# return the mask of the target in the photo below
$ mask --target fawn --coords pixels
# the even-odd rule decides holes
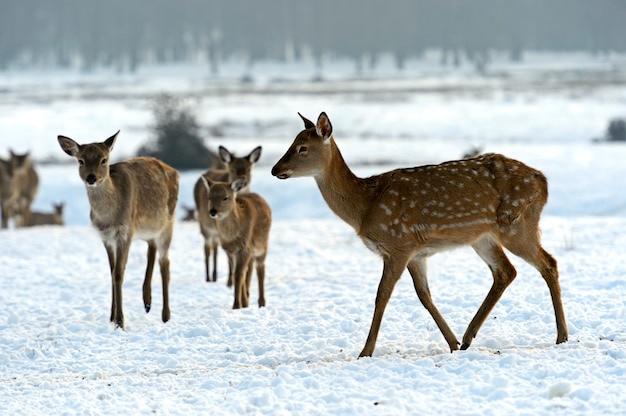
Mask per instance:
[[[57,136],[62,149],[69,155],[77,159],[79,167],[79,175],[85,184],[91,209],[90,216],[91,222],[98,232],[106,249],[112,278],[112,302],[110,320],[118,327],[124,329],[124,319],[122,305],[122,285],[131,241],[136,238],[144,240],[148,243],[147,264],[143,286],[143,297],[145,310],[149,313],[151,306],[151,281],[157,251],[159,256],[163,296],[162,321],[166,322],[170,319],[169,296],[169,287],[170,275],[168,253],[172,238],[179,187],[179,174],[175,169],[152,157],[136,157],[114,164],[109,164],[109,158],[119,132],[102,142],[81,145],[66,136]]]
[[[217,279],[217,249],[220,244],[215,221],[209,214],[206,207],[207,190],[203,183],[202,177],[210,178],[215,181],[228,182],[242,176],[246,178],[246,183],[244,187],[240,192],[248,192],[251,178],[251,171],[254,164],[259,160],[262,150],[261,146],[256,147],[247,156],[241,157],[237,157],[221,145],[218,150],[220,159],[224,166],[218,169],[210,169],[203,173],[200,178],[196,181],[194,188],[194,198],[200,230],[205,240],[204,246],[205,262],[205,273],[207,282],[215,282]],[[229,258],[229,274],[227,285],[232,287],[232,266]],[[213,259],[213,269],[211,274],[209,265],[211,256]]]
[[[240,177],[231,182],[216,182],[202,175],[202,183],[208,193],[204,204],[209,215],[215,222],[220,243],[228,255],[233,268],[234,298],[233,309],[248,307],[249,303],[249,290],[253,265],[256,264],[259,292],[258,307],[265,306],[264,288],[265,274],[265,263],[269,242],[269,235],[271,224],[271,209],[265,200],[257,193],[241,192],[245,187],[248,180],[244,177]]]
[[[280,179],[313,176],[323,197],[333,212],[350,225],[368,248],[382,257],[384,264],[383,272],[378,288],[370,331],[360,357],[373,355],[384,311],[395,285],[406,268],[410,272],[418,298],[431,315],[442,333],[451,351],[459,349],[459,342],[432,301],[426,275],[426,258],[437,252],[464,245],[470,245],[491,269],[494,283],[465,332],[460,349],[468,348],[493,307],[516,276],[516,271],[504,253],[503,246],[536,268],[548,285],[556,318],[557,344],[567,341],[568,334],[558,278],[557,262],[540,244],[539,219],[548,196],[547,180],[542,173],[518,161],[496,154],[487,154],[468,159],[433,165],[394,170],[367,178],[358,178],[347,166],[334,140],[332,125],[326,114],[321,112],[316,124],[302,116],[305,129],[297,135],[292,145],[272,169],[272,174]]]

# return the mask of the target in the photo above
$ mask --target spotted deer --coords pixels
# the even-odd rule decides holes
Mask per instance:
[[[225,166],[217,169],[210,169],[203,173],[200,178],[196,181],[194,188],[194,199],[201,233],[205,240],[204,245],[205,273],[207,282],[215,282],[217,279],[217,250],[220,244],[215,221],[209,214],[206,207],[207,190],[203,183],[203,177],[222,182],[232,181],[240,177],[245,177],[246,181],[244,187],[240,192],[248,192],[251,178],[251,171],[253,166],[260,158],[262,147],[259,146],[252,150],[247,156],[241,157],[236,156],[221,145],[218,150],[220,160]],[[228,287],[232,286],[232,267],[229,263],[229,276],[227,282]],[[213,260],[212,269],[212,274],[210,271],[210,262],[211,256]]]
[[[66,136],[57,136],[62,149],[69,155],[77,159],[79,167],[79,174],[85,185],[91,210],[90,215],[91,222],[100,235],[107,253],[112,280],[112,302],[110,320],[117,327],[124,329],[124,318],[122,304],[122,288],[129,249],[133,239],[142,239],[148,243],[147,264],[143,286],[143,298],[145,311],[150,312],[152,302],[151,283],[155,260],[158,251],[163,294],[162,321],[167,322],[170,318],[169,295],[170,270],[168,253],[172,238],[179,187],[179,175],[175,169],[152,157],[137,157],[113,164],[109,164],[109,158],[119,132],[102,142],[81,145]]]
[[[258,282],[259,297],[258,302],[259,307],[265,306],[264,288],[265,274],[265,263],[269,242],[269,235],[271,224],[271,209],[265,200],[258,194],[249,192],[242,192],[248,182],[245,177],[240,177],[231,182],[216,182],[202,175],[202,182],[207,192],[204,204],[210,218],[214,220],[220,243],[229,257],[233,270],[234,295],[233,310],[249,306],[249,291],[253,269],[255,265]]]
[[[331,210],[352,227],[368,248],[382,257],[384,265],[378,288],[370,331],[360,357],[373,355],[384,311],[395,285],[405,269],[409,271],[418,297],[441,331],[451,351],[468,348],[493,307],[516,276],[516,271],[503,250],[503,246],[536,268],[547,284],[551,295],[556,319],[557,344],[567,341],[568,333],[561,297],[556,260],[541,247],[538,223],[548,196],[547,180],[542,173],[520,162],[498,154],[486,154],[473,158],[439,164],[394,170],[367,178],[359,178],[349,169],[334,140],[332,124],[325,113],[320,113],[316,124],[301,115],[305,129],[297,135],[292,145],[271,170],[278,179],[312,176]],[[460,343],[431,299],[426,272],[426,259],[434,253],[469,244],[489,267],[493,276],[493,285],[469,325]]]
[[[27,210],[24,216],[23,225],[28,227],[32,226],[51,225],[64,225],[63,215],[64,203],[60,203],[58,204],[53,204],[53,211],[49,213],[47,212],[40,212]]]

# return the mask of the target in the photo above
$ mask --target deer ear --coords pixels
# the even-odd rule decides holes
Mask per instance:
[[[78,153],[79,149],[79,144],[70,138],[60,135],[58,137],[58,141],[62,149],[69,155],[75,158]]]
[[[319,116],[317,121],[316,130],[317,134],[323,138],[326,143],[332,134],[332,125],[328,117],[324,111]]]
[[[246,186],[247,182],[247,180],[245,176],[240,176],[231,183],[231,189],[236,193],[240,191]]]
[[[200,178],[206,189],[209,191],[213,183],[212,183],[211,179],[206,177],[205,175],[201,175],[201,177]]]
[[[247,157],[247,159],[252,163],[256,163],[259,159],[261,154],[262,148],[261,146],[257,146]]]
[[[105,140],[104,144],[108,147],[109,151],[112,151],[116,140],[118,135],[120,132],[120,130],[119,129],[116,133],[107,139]]]
[[[224,147],[223,146],[219,146],[218,152],[221,159],[225,164],[227,164],[231,163],[233,155]]]
[[[304,122],[305,129],[314,128],[315,126],[315,124],[311,121],[298,112],[298,114]]]

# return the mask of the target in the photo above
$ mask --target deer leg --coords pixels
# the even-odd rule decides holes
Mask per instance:
[[[1,213],[0,211],[1,217],[1,228],[3,229],[7,229],[8,227],[8,211],[5,207],[5,203],[4,202],[0,202],[1,206],[0,207]]]
[[[506,256],[501,246],[494,240],[490,238],[484,238],[471,245],[477,253],[490,268],[494,281],[486,297],[468,326],[463,338],[461,349],[466,350],[470,345],[489,314],[508,286],[512,283],[516,276],[516,270]]]
[[[170,271],[169,267],[170,263],[167,255],[160,257],[159,263],[162,281],[163,309],[162,307],[162,321],[167,323],[170,319],[169,294]]]
[[[384,261],[383,273],[378,288],[375,303],[374,312],[371,325],[367,339],[363,348],[358,357],[368,357],[372,355],[374,351],[384,311],[392,293],[396,283],[400,278],[403,271],[406,265],[406,261],[402,262],[387,257]]]
[[[173,231],[173,222],[164,236],[159,237],[157,246],[159,254],[159,263],[162,282],[162,294],[163,298],[162,315],[162,321],[167,323],[170,319],[169,293],[170,273],[170,263],[168,255]]]
[[[210,249],[213,260],[212,283],[217,281],[217,266],[218,248],[218,244],[214,242],[213,242]],[[208,279],[208,275],[207,273],[207,277]]]
[[[150,311],[152,298],[151,293],[151,284],[155,261],[156,255],[156,243],[151,239],[148,243],[147,260],[147,264],[143,286],[143,296],[144,306],[147,314]]]
[[[205,274],[206,282],[210,282],[211,280],[209,276],[210,276],[210,272],[209,268],[211,248],[207,240],[205,240],[204,249],[205,270]]]
[[[238,309],[243,307],[242,302],[242,298],[243,282],[245,279],[245,270],[246,262],[241,258],[238,252],[235,258],[235,254],[232,255],[233,270],[234,270],[233,274],[234,296],[233,309]],[[229,253],[229,259],[231,256]]]
[[[253,267],[254,261],[252,257],[249,257],[246,268],[245,289],[244,294],[244,301],[245,307],[249,307],[250,292],[251,280],[253,271]]]
[[[256,270],[258,282],[259,297],[258,302],[259,307],[264,307],[265,305],[264,287],[265,275],[265,255],[256,258]]]
[[[234,268],[232,256],[228,255],[228,260],[229,270],[228,274],[227,287],[232,287],[233,283],[233,278]]]
[[[542,248],[540,250],[542,261],[537,268],[548,285],[552,300],[555,313],[557,332],[557,344],[565,342],[568,340],[568,330],[566,322],[564,310],[561,297],[561,288],[560,288],[557,262],[553,257]]]
[[[123,303],[122,286],[123,286],[124,274],[129,252],[130,245],[132,238],[128,238],[121,241],[118,240],[115,250],[115,263],[113,271],[113,282],[114,304],[113,321],[117,327],[124,329]]]
[[[532,233],[528,232],[529,236],[534,239],[534,244],[528,243],[528,240],[517,240],[507,239],[504,246],[513,253],[523,259],[537,269],[547,284],[550,292],[556,319],[557,335],[556,344],[562,343],[568,341],[568,330],[563,305],[562,303],[557,261],[547,252],[541,246],[538,240],[537,233]]]
[[[411,275],[417,295],[422,304],[430,314],[440,330],[449,346],[451,352],[459,349],[459,343],[453,331],[452,331],[432,300],[427,279],[426,264],[426,258],[422,257],[415,257],[409,262],[407,267]]]
[[[110,322],[114,322],[115,308],[115,292],[114,275],[113,275],[115,264],[115,253],[114,248],[104,243],[106,251],[110,269],[110,273],[112,285],[112,298],[111,307]]]

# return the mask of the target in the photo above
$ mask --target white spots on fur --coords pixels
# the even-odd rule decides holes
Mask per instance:
[[[392,211],[386,204],[382,203],[381,205],[380,203],[380,208],[384,210],[387,216],[388,215],[392,215]]]
[[[463,228],[470,227],[478,225],[487,224],[491,224],[493,221],[487,218],[481,218],[473,220],[464,222],[450,223],[440,225],[438,229],[442,230],[454,228]]]
[[[427,166],[401,170],[394,173],[385,196],[379,205],[378,226],[389,238],[406,238],[407,234],[416,233],[418,240],[432,238],[426,234],[435,231],[460,229],[490,224],[504,227],[521,218],[522,207],[543,196],[531,187],[535,180],[527,171],[524,165],[512,163],[500,157],[487,155],[468,161],[450,162],[435,166]],[[378,253],[382,247],[369,248]]]

